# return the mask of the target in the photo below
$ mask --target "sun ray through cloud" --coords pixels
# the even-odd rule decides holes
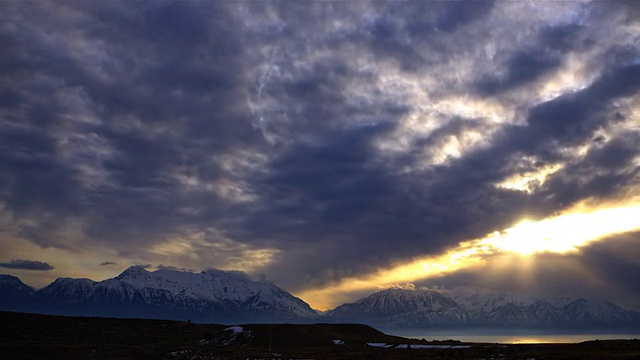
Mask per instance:
[[[536,221],[524,220],[509,228],[489,234],[482,238],[464,242],[443,254],[438,256],[417,259],[409,263],[381,270],[364,277],[344,279],[337,283],[321,289],[309,289],[298,294],[319,308],[324,309],[337,305],[335,297],[338,293],[352,292],[378,288],[397,283],[416,281],[474,267],[482,263],[490,261],[493,256],[504,254],[513,254],[524,257],[542,253],[550,253],[563,254],[579,251],[579,249],[610,235],[634,231],[640,229],[640,202],[621,206],[583,211],[582,206],[562,214]],[[526,262],[530,266],[534,266],[530,262]]]

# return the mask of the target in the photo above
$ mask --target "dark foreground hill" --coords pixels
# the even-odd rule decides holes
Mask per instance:
[[[146,359],[179,358],[195,352],[225,358],[232,358],[244,351],[248,357],[270,354],[269,350],[273,352],[286,350],[331,348],[337,350],[347,346],[364,347],[366,343],[409,343],[408,339],[387,335],[366,325],[350,324],[253,324],[233,326],[214,324],[199,324],[181,321],[58,316],[22,313],[0,312],[0,359]],[[342,345],[337,345],[333,340],[340,340]]]
[[[221,359],[290,359],[294,358],[333,359],[459,359],[501,358],[506,359],[640,359],[640,340],[593,341],[577,344],[515,345],[485,344],[463,344],[455,341],[443,342],[432,342],[386,335],[366,325],[348,324],[253,324],[232,326],[159,320],[72,317],[0,312],[0,359]]]

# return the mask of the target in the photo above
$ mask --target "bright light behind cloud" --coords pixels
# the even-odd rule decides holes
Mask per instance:
[[[487,246],[500,251],[513,252],[525,255],[544,252],[563,253],[575,251],[579,248],[610,234],[627,232],[640,228],[640,204],[630,206],[605,209],[589,213],[579,213],[567,214],[534,222],[526,220],[502,232],[496,232],[477,242],[478,246]]]
[[[610,235],[632,231],[640,229],[640,203],[585,212],[574,209],[558,216],[536,221],[524,220],[510,228],[492,233],[483,238],[461,243],[455,248],[441,255],[414,260],[413,262],[381,270],[363,278],[348,278],[325,288],[309,290],[298,294],[316,308],[327,309],[339,304],[341,300],[348,298],[348,293],[369,290],[446,274],[462,269],[468,269],[488,261],[492,255],[508,253],[524,256],[547,252],[560,254],[574,252],[580,248]]]
[[[585,65],[587,62],[573,54],[565,60],[564,66],[557,70],[555,74],[538,86],[539,87],[535,98],[536,102],[544,102],[549,101],[560,96],[576,92],[582,90],[595,80],[596,74],[585,69]]]
[[[562,165],[556,164],[543,167],[536,171],[532,172],[528,172],[521,174],[515,174],[504,181],[500,183],[496,184],[497,187],[507,189],[521,191],[529,193],[533,192],[535,188],[542,185],[548,177],[562,168]]]

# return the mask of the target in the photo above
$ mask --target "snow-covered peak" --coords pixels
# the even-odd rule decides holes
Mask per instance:
[[[127,279],[131,279],[144,278],[149,276],[150,272],[145,269],[144,267],[136,265],[135,265],[126,269],[126,270],[116,277],[116,279],[120,280]]]
[[[388,289],[368,296],[354,303],[342,305],[328,312],[327,316],[336,320],[366,322],[381,326],[424,326],[436,324],[457,325],[508,326],[561,326],[565,327],[584,326],[627,326],[638,323],[638,316],[610,302],[582,299],[574,299],[563,297],[537,297],[518,294],[496,293],[482,288],[464,287],[450,290],[443,289],[433,290],[424,289],[420,290]]]
[[[25,284],[18,278],[14,276],[6,274],[0,274],[0,288],[5,291],[10,289],[13,290],[29,292],[34,292],[35,290],[31,287]]]
[[[626,312],[622,307],[607,301],[602,301],[591,299],[580,298],[570,303],[563,307],[563,310],[567,312],[571,317],[579,319],[592,318],[602,320],[607,320],[621,316],[626,317]]]
[[[458,307],[458,304],[434,290],[426,289],[415,290],[391,288],[386,290],[381,291],[361,299],[352,304],[345,304],[335,309],[331,314],[337,314],[342,312],[349,308],[358,308],[362,311],[367,312],[388,313],[398,311],[415,311],[440,310]]]
[[[426,299],[437,297],[439,298],[443,296],[438,292],[434,290],[428,289],[410,289],[392,288],[384,290],[371,295],[375,298],[381,298],[403,300]],[[361,299],[361,301],[365,299]]]
[[[90,279],[84,278],[58,278],[52,283],[47,287],[82,287],[89,288],[96,284],[97,282]]]
[[[0,275],[0,309],[10,303],[7,298],[31,298],[40,308],[67,309],[73,313],[74,311],[115,315],[139,316],[148,312],[153,317],[174,317],[181,313],[186,317],[200,317],[209,321],[216,319],[227,321],[249,318],[253,314],[261,318],[278,319],[313,318],[318,316],[308,304],[269,282],[252,281],[247,274],[236,271],[209,270],[199,273],[167,269],[149,271],[140,266],[132,266],[116,277],[97,282],[87,279],[59,278],[37,292],[23,284],[18,278],[8,275]]]
[[[518,306],[530,306],[539,302],[545,302],[550,304],[556,308],[560,308],[572,302],[575,298],[564,297],[538,296],[532,296],[520,294],[502,293],[497,292],[484,288],[469,286],[462,286],[447,290],[441,289],[442,294],[449,297],[465,308],[471,310],[479,310],[490,311],[505,305],[512,304]]]
[[[14,276],[7,274],[0,274],[0,284],[24,284],[20,279]]]
[[[167,269],[162,269],[151,272],[139,267],[131,267],[114,279],[130,285],[137,289],[157,289],[167,291],[178,297],[202,300],[225,301],[229,300],[233,302],[251,304],[254,308],[286,310],[295,314],[308,316],[315,314],[307,304],[271,283],[253,281],[244,273],[237,271],[227,271],[212,269],[198,273]]]
[[[85,298],[91,291],[97,282],[89,279],[59,278],[47,286],[39,290],[36,294],[40,297],[65,298],[75,301],[79,301]]]
[[[264,285],[246,280],[232,273],[231,274],[220,270],[210,270],[205,272],[197,273],[167,269],[163,269],[150,272],[140,267],[131,267],[114,279],[130,284],[138,289],[150,288],[166,290],[175,295],[179,295],[193,298],[223,300],[223,299],[243,301],[258,292]]]
[[[243,304],[252,308],[268,311],[276,310],[303,316],[315,316],[315,312],[303,301],[295,297],[271,283],[262,281],[253,281],[244,273],[237,271],[226,271],[215,269],[211,269],[198,273],[167,269],[162,269],[151,272],[139,267],[131,267],[114,279],[132,286],[137,289],[156,289],[166,291],[177,297],[208,301],[230,301]]]
[[[303,317],[310,317],[312,318],[317,316],[316,312],[305,302],[274,285],[269,283],[258,283],[266,286],[256,294],[248,299],[244,304],[253,309],[269,311],[274,311],[294,314]]]
[[[207,274],[213,276],[218,276],[229,277],[234,278],[241,281],[250,281],[248,282],[254,281],[245,273],[240,271],[230,270],[232,271],[228,271],[217,269],[211,268],[202,272],[203,274]],[[172,270],[166,270],[169,271],[174,271]]]

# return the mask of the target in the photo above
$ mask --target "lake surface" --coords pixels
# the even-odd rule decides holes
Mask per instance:
[[[447,339],[459,340],[463,342],[500,343],[508,344],[527,343],[576,343],[591,340],[640,339],[640,333],[604,334],[562,334],[513,332],[510,334],[465,333],[451,331],[433,332],[396,332],[391,331],[387,334],[411,338],[415,338],[419,339],[424,338],[428,340],[449,340]]]

